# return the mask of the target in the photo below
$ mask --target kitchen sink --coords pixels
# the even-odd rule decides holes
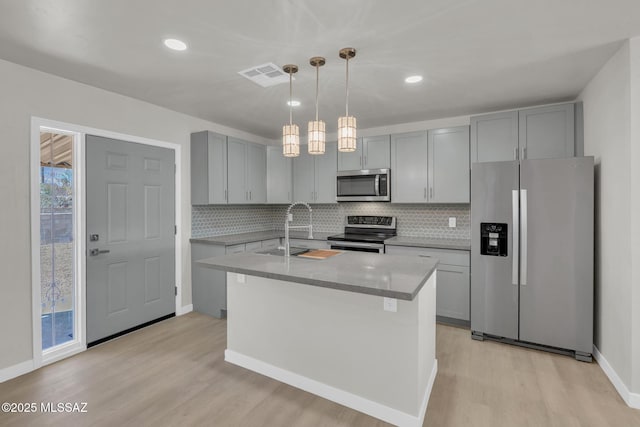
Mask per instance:
[[[256,251],[256,253],[261,254],[265,254],[279,256],[284,256],[284,249],[281,249],[273,248],[271,249],[264,250],[258,251]],[[295,256],[303,254],[310,251],[310,249],[304,248],[291,247],[290,250],[290,256]]]

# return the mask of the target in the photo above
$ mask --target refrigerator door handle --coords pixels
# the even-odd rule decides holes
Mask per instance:
[[[521,201],[520,200],[521,207],[521,252],[520,250],[521,258],[521,270],[520,268],[521,276],[521,284],[526,286],[527,282],[527,251],[528,241],[527,206],[527,189],[520,189]]]
[[[519,194],[518,190],[512,190],[512,221],[513,227],[512,234],[513,238],[512,251],[512,285],[518,285],[519,281],[518,275],[519,265],[519,218]]]

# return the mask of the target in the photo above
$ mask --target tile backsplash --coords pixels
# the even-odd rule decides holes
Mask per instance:
[[[470,205],[447,204],[435,205],[398,204],[368,202],[364,203],[348,203],[312,205],[314,231],[342,233],[344,226],[344,218],[348,215],[374,215],[397,216],[398,235],[417,237],[470,239]],[[200,237],[277,229],[283,229],[287,205],[249,205],[217,206],[192,206],[192,237]],[[297,206],[294,210],[294,221],[306,221],[306,208]],[[449,217],[455,217],[457,223],[455,228],[448,227]]]

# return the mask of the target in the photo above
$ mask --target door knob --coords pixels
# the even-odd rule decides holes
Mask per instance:
[[[110,253],[110,250],[103,250],[95,249],[91,249],[90,252],[90,256],[96,256],[100,254],[103,254]]]

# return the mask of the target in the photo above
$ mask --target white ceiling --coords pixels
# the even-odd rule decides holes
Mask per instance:
[[[506,0],[233,0],[118,0],[98,1],[76,0],[0,0],[0,58],[146,101],[267,138],[277,138],[288,119],[288,84],[263,88],[241,77],[237,72],[266,62],[299,64],[300,70],[294,83],[294,96],[303,103],[294,112],[294,121],[306,132],[306,122],[314,116],[315,72],[308,62],[310,56],[325,56],[328,62],[320,71],[320,115],[327,123],[327,132],[335,132],[338,115],[344,114],[344,61],[337,56],[339,48],[356,47],[358,55],[351,61],[350,112],[357,117],[361,129],[573,99],[626,38],[640,35],[640,0],[548,0],[528,1]],[[190,48],[185,52],[168,51],[161,43],[166,36],[186,40]],[[405,76],[422,73],[426,80],[412,87],[404,83]]]

